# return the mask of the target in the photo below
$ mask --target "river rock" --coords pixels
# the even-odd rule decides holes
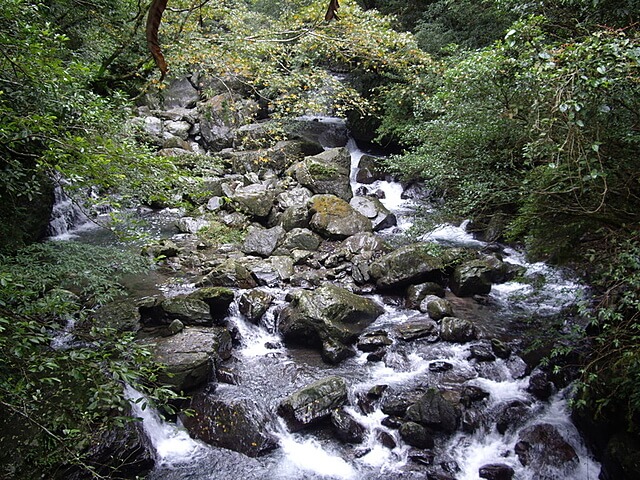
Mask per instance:
[[[268,216],[274,204],[276,191],[263,184],[254,183],[246,186],[238,186],[229,196],[237,205],[240,211],[250,216],[263,218]]]
[[[189,407],[193,415],[182,415],[182,422],[192,436],[214,446],[228,449],[245,454],[250,457],[256,457],[276,448],[277,441],[269,431],[268,416],[254,400],[244,394],[236,387],[225,385],[220,385],[215,394],[200,393],[193,396]]]
[[[440,335],[439,328],[436,322],[428,318],[421,318],[423,319],[411,320],[397,326],[396,329],[396,333],[399,337],[401,339],[405,341],[409,341],[421,338],[426,338],[429,342],[434,342],[438,340]]]
[[[507,359],[511,356],[512,351],[511,347],[500,340],[496,338],[492,338],[491,343],[492,351],[498,358]]]
[[[215,323],[220,324],[228,315],[230,306],[234,299],[234,291],[225,287],[202,287],[186,296],[187,299],[193,299],[202,301],[208,305],[210,314]]]
[[[318,249],[323,239],[317,234],[306,228],[294,228],[287,232],[281,245],[279,251],[291,252],[295,250],[299,250],[314,251]]]
[[[371,253],[371,254],[387,252],[390,248],[380,237],[370,232],[359,232],[342,241],[342,249],[345,250],[348,254],[355,255],[366,253]]]
[[[325,195],[315,195],[309,201],[309,209],[311,216],[310,227],[325,238],[341,240],[360,232],[369,232],[373,229],[370,220],[354,210],[347,202],[334,195],[327,194]]]
[[[492,351],[490,344],[482,342],[478,344],[472,345],[469,350],[470,350],[470,358],[474,359],[479,362],[491,362],[496,360],[496,358]]]
[[[383,311],[382,307],[372,300],[354,294],[345,289],[327,283],[314,291],[299,291],[294,294],[290,304],[280,312],[280,330],[286,343],[304,344],[318,347],[329,341],[347,345],[353,343],[364,329],[378,317]]]
[[[419,424],[414,422],[404,422],[401,426],[399,432],[402,438],[408,445],[423,449],[430,449],[434,447],[434,440],[432,436],[426,428]]]
[[[143,429],[141,422],[125,422],[122,427],[102,431],[94,438],[85,454],[83,461],[94,469],[95,474],[103,475],[110,478],[130,478],[139,475],[143,476],[155,466],[155,452]],[[83,480],[87,478],[87,470],[83,468],[75,473],[73,469],[63,472],[59,478],[64,478],[68,480]]]
[[[358,170],[356,173],[356,182],[364,184],[370,184],[378,180],[383,180],[387,177],[381,164],[382,159],[365,154],[361,158],[358,165]]]
[[[446,400],[438,390],[434,389],[430,389],[422,395],[417,402],[408,408],[405,415],[406,420],[418,423],[424,426],[449,433],[453,433],[457,428],[459,421],[459,413],[450,402]]]
[[[343,147],[347,144],[348,138],[348,132],[344,121],[331,118],[317,117],[319,118],[298,118],[284,126],[290,138],[302,139],[316,145],[320,148],[328,148]]]
[[[477,338],[477,330],[474,324],[468,320],[455,317],[446,317],[441,320],[440,329],[440,338],[445,341],[460,343],[468,342]]]
[[[333,365],[337,365],[348,358],[355,356],[354,350],[340,341],[333,338],[329,338],[322,341],[321,354],[322,358],[325,362]]]
[[[385,395],[381,404],[381,409],[383,413],[396,417],[403,417],[409,407],[417,403],[424,393],[423,391],[417,390],[406,392],[400,392],[388,391]]]
[[[500,406],[496,415],[496,429],[501,434],[505,434],[509,429],[513,430],[520,426],[530,416],[531,412],[529,406],[525,403],[519,400],[514,400]]]
[[[350,181],[349,177],[350,173],[350,153],[344,148],[334,148],[325,151],[317,155],[307,157],[301,162],[294,165],[289,171],[299,183],[310,190],[315,194],[329,194],[334,195],[346,201],[350,200],[352,196]]]
[[[199,100],[200,96],[198,91],[191,82],[191,80],[187,77],[184,77],[171,81],[167,87],[162,93],[164,108],[168,110],[176,108],[193,108]]]
[[[281,226],[287,231],[297,228],[307,228],[309,225],[309,211],[306,200],[304,203],[286,208],[280,218]]]
[[[515,473],[513,468],[505,464],[489,464],[482,466],[479,470],[479,477],[489,480],[512,480]]]
[[[200,299],[183,295],[179,295],[174,297],[168,298],[162,301],[160,305],[163,313],[162,324],[168,324],[175,319],[179,319],[184,325],[207,326],[213,325],[213,320],[209,305]]]
[[[407,289],[405,296],[405,308],[410,309],[418,309],[423,299],[427,296],[436,296],[443,299],[445,295],[445,290],[443,286],[434,282],[426,282],[415,285],[410,285]]]
[[[397,221],[395,215],[390,212],[377,198],[373,197],[356,196],[352,198],[349,203],[357,212],[370,219],[372,225],[373,231],[379,231],[396,225]]]
[[[343,378],[336,376],[331,376],[304,387],[290,395],[281,402],[278,408],[278,413],[285,421],[291,431],[297,431],[307,426],[329,417],[332,411],[342,406],[347,401],[347,384]]]
[[[441,279],[444,266],[442,258],[433,254],[433,244],[419,242],[401,247],[373,262],[370,267],[370,273],[379,288],[388,289],[399,288],[412,283],[418,283],[426,281],[437,281]]]
[[[265,314],[274,298],[271,294],[259,289],[254,289],[240,294],[238,305],[240,312],[251,322],[257,325],[264,314]]]
[[[424,299],[421,302],[419,306],[420,311],[428,314],[431,319],[438,321],[446,317],[453,317],[453,308],[450,302],[447,300],[434,295],[426,295]]]
[[[337,438],[346,443],[351,443],[358,444],[364,441],[366,433],[366,428],[356,421],[354,417],[343,409],[341,408],[332,411],[331,416],[331,422],[335,430],[335,434]]]
[[[537,398],[541,400],[547,400],[553,392],[554,387],[553,383],[549,381],[548,374],[542,370],[538,369],[534,369],[530,376],[527,390]]]
[[[171,336],[145,339],[142,343],[150,348],[154,360],[167,366],[166,371],[159,374],[159,381],[170,386],[178,392],[191,389],[207,381],[212,371],[212,360],[218,359],[223,360],[229,358],[231,354],[231,336],[228,330],[222,327],[185,327],[183,331]]]
[[[304,187],[294,187],[278,194],[276,198],[278,207],[282,210],[286,210],[288,208],[306,205],[308,201],[314,194],[308,189]]]
[[[562,436],[555,426],[544,423],[531,426],[523,430],[515,447],[515,451],[521,463],[536,472],[536,478],[542,480],[550,480],[560,478],[564,478],[563,471],[573,471],[579,462],[579,458],[575,450]]]
[[[499,266],[495,264],[495,257],[490,257],[469,261],[457,266],[454,271],[450,279],[449,287],[454,294],[459,297],[469,297],[475,295],[481,295],[488,294],[491,289],[492,281],[497,277],[497,273],[502,269],[502,262]]]
[[[203,229],[208,227],[209,223],[206,219],[189,217],[182,217],[175,222],[176,228],[182,233],[187,233],[194,234]]]
[[[377,350],[382,347],[383,348],[388,346],[392,344],[393,342],[388,336],[387,332],[383,331],[376,331],[372,332],[367,332],[361,335],[357,343],[357,348],[364,352],[373,352]]]
[[[242,251],[249,255],[257,255],[262,257],[266,257],[270,256],[285,237],[285,230],[280,226],[267,229],[251,226],[249,229],[242,247]]]
[[[168,239],[164,239],[151,242],[142,247],[141,252],[142,256],[147,256],[155,258],[171,258],[175,257],[179,254],[180,250],[178,246],[175,243]]]
[[[195,285],[199,287],[206,286],[217,286],[241,288],[247,289],[256,287],[258,285],[256,281],[249,270],[251,262],[241,258],[235,257],[223,258],[215,261],[215,263],[206,275]]]

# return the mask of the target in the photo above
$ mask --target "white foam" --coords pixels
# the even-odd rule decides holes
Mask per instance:
[[[440,225],[430,232],[424,234],[419,238],[423,241],[430,241],[440,243],[447,245],[481,248],[485,246],[486,243],[475,239],[471,233],[467,232],[467,227],[470,221],[466,220],[458,226],[450,224],[444,224]]]

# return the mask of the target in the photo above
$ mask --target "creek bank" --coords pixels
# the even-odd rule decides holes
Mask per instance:
[[[447,455],[446,448],[459,432],[497,431],[502,436],[513,434],[531,420],[534,401],[502,400],[496,393],[471,382],[481,373],[496,379],[524,379],[531,369],[517,356],[517,341],[466,312],[491,301],[487,298],[494,287],[521,274],[522,266],[506,261],[501,250],[443,246],[428,240],[391,246],[372,232],[394,227],[396,217],[368,190],[352,193],[346,128],[340,122],[302,119],[289,124],[288,139],[271,144],[269,121],[253,123],[257,106],[249,100],[236,100],[231,113],[224,92],[203,101],[185,85],[165,93],[165,110],[140,109],[138,124],[159,148],[158,154],[182,157],[192,165],[210,165],[201,177],[203,191],[194,198],[191,215],[176,220],[176,236],[144,246],[143,253],[163,256],[158,265],[163,272],[187,280],[190,292],[139,298],[114,317],[122,329],[135,331],[173,375],[164,379],[176,390],[191,393],[195,417],[182,419],[192,435],[212,445],[254,457],[266,455],[278,446],[276,412],[292,431],[305,431],[316,425],[330,425],[330,435],[341,442],[363,444],[357,455],[366,457],[380,445],[395,454],[410,445],[414,460],[403,468],[436,478],[454,478],[459,466]],[[411,361],[418,352],[430,359],[417,383],[410,386],[379,382],[366,393],[353,396],[353,376],[328,373],[262,405],[249,395],[236,365],[244,360],[239,349],[247,339],[229,317],[236,299],[241,313],[257,328],[267,328],[289,347],[304,345],[312,348],[324,361],[338,369],[358,360],[360,368],[393,367]],[[550,438],[563,436],[535,426],[521,439],[522,448],[506,451],[510,464],[483,464],[477,472],[484,478],[511,478],[516,456],[521,467],[552,464],[557,451],[568,451],[559,440],[551,450],[540,446]],[[244,232],[244,239],[227,242],[206,236],[218,224]],[[532,393],[543,403],[554,388],[549,379],[532,383]],[[395,307],[409,313],[392,325],[371,326]],[[439,359],[429,348],[464,352],[465,367],[458,358]],[[278,341],[268,340],[261,345],[275,357],[289,355]],[[364,427],[364,417],[379,410],[385,414],[379,425]],[[379,175],[375,163],[369,159],[364,184]],[[283,303],[276,308],[275,288],[287,291]],[[377,446],[364,445],[370,432]]]

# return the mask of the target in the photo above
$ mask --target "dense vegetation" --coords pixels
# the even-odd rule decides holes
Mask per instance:
[[[337,114],[348,116],[354,128],[402,149],[390,165],[409,180],[425,181],[435,197],[446,199],[447,216],[470,217],[487,238],[522,241],[533,255],[557,262],[569,262],[583,271],[595,289],[595,300],[581,312],[591,323],[590,353],[585,359],[577,404],[636,434],[640,409],[639,295],[640,257],[640,162],[640,41],[637,25],[640,3],[636,0],[615,1],[553,0],[525,3],[508,0],[341,1],[340,21],[323,22],[326,0],[228,0],[217,2],[174,0],[165,13],[159,36],[173,75],[196,72],[224,82],[240,82],[263,107],[261,114],[277,118],[316,112],[329,96]],[[143,27],[148,4],[130,0],[4,0],[0,15],[0,251],[0,351],[5,361],[0,369],[0,411],[17,413],[30,421],[40,441],[19,443],[25,457],[44,469],[66,463],[82,463],[82,453],[96,426],[122,421],[121,380],[137,381],[132,373],[145,358],[144,350],[133,349],[132,339],[87,323],[86,341],[101,346],[97,349],[51,350],[51,334],[71,318],[84,323],[91,308],[113,296],[113,264],[143,267],[113,251],[87,252],[76,246],[29,245],[43,237],[42,225],[50,207],[52,183],[62,175],[78,189],[114,193],[124,205],[169,200],[171,188],[180,188],[180,170],[170,159],[153,156],[145,140],[127,120],[137,97],[163,88],[145,46]],[[74,284],[63,258],[73,258],[83,272],[93,263],[88,283]],[[350,72],[350,82],[338,81],[329,71]],[[59,396],[73,390],[84,394],[69,397],[61,410]],[[153,365],[144,374],[152,379]]]

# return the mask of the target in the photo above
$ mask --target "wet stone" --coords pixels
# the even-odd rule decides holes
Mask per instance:
[[[385,431],[381,430],[377,430],[375,435],[378,442],[380,443],[385,447],[391,450],[397,446],[396,442],[392,435]]]
[[[400,428],[400,434],[403,440],[409,445],[422,449],[430,449],[434,447],[434,440],[432,436],[426,428],[419,424],[414,422],[405,422]]]
[[[439,332],[439,328],[436,322],[427,318],[409,321],[396,327],[396,332],[400,339],[406,341],[410,341],[423,338],[430,342],[434,342],[438,340],[440,334]]]
[[[451,370],[454,366],[450,363],[445,361],[434,361],[429,363],[429,367],[428,367],[431,372],[436,372],[438,373],[447,371]]]
[[[343,409],[336,409],[331,414],[331,422],[335,430],[336,437],[346,443],[362,443],[364,440],[366,432],[366,428],[359,423],[348,413]]]
[[[481,344],[477,345],[472,345],[470,348],[470,358],[477,360],[479,362],[491,362],[496,360],[496,358],[492,351],[491,346],[486,344]]]
[[[479,470],[479,477],[489,480],[511,480],[515,473],[513,468],[507,465],[503,464],[489,464],[482,466]]]
[[[491,346],[494,354],[499,358],[505,359],[509,358],[512,352],[511,347],[506,344],[499,339],[493,338],[491,341]]]
[[[374,352],[378,351],[382,347],[390,346],[393,342],[385,331],[375,331],[373,332],[368,332],[361,335],[357,343],[357,348],[364,352]]]

